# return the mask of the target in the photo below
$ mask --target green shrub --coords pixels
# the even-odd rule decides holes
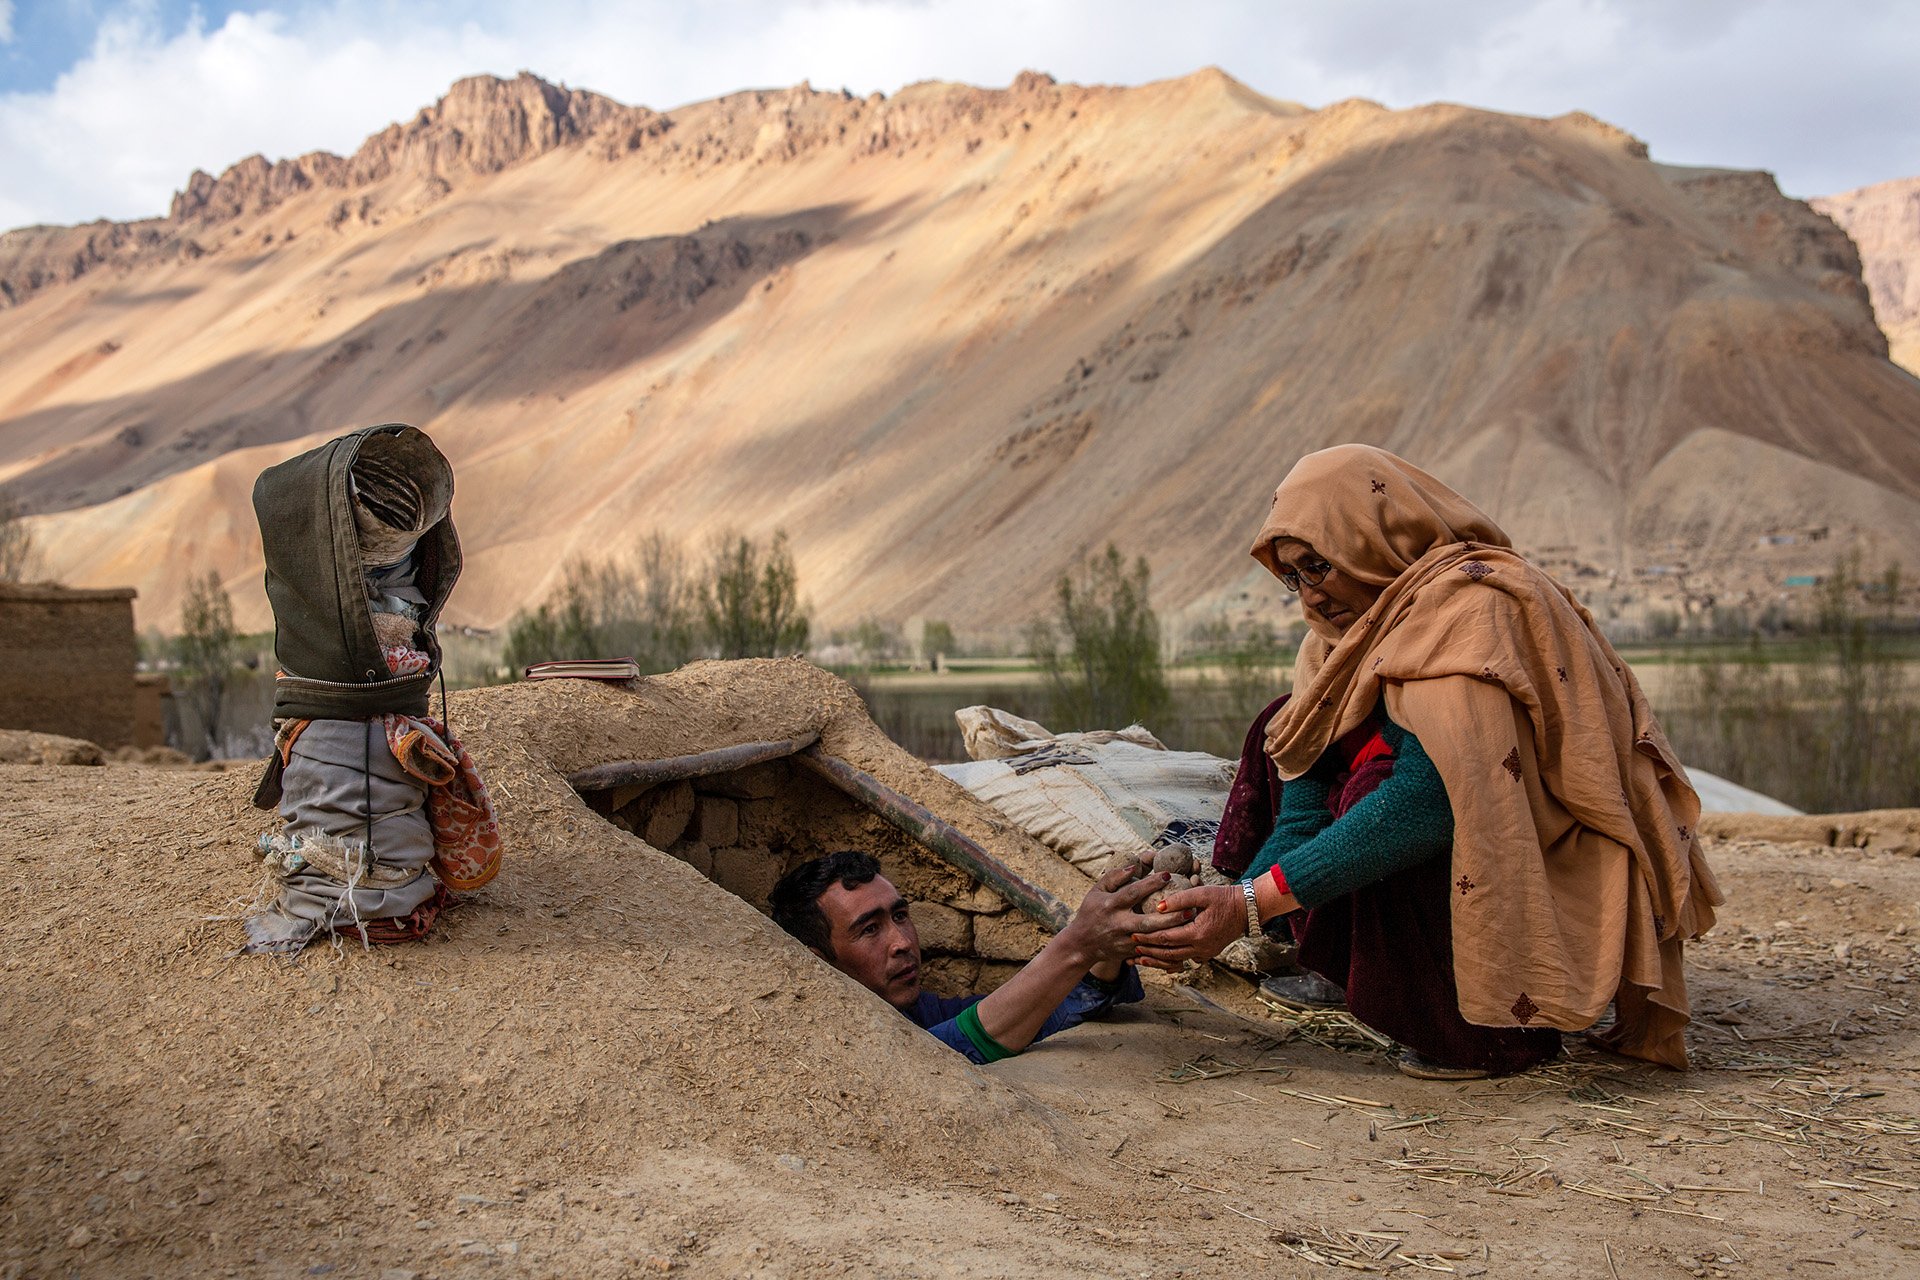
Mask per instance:
[[[1920,689],[1910,676],[1912,640],[1894,621],[1900,574],[1892,567],[1873,584],[1861,582],[1857,561],[1844,561],[1818,586],[1808,632],[1795,646],[1766,646],[1756,634],[1742,651],[1683,667],[1660,716],[1681,759],[1812,813],[1920,805]]]
[[[784,531],[777,531],[765,552],[744,535],[729,535],[716,542],[699,593],[709,646],[722,658],[770,657],[804,652],[810,633],[810,622],[798,604],[797,574]]]
[[[212,571],[189,578],[180,613],[180,631],[172,645],[182,688],[178,692],[193,721],[192,754],[201,760],[222,754],[221,721],[229,683],[238,654],[240,639],[235,627],[230,599],[217,574]]]
[[[956,636],[950,624],[943,620],[929,620],[924,625],[920,648],[922,658],[930,662],[940,657],[951,657],[959,654]]]
[[[632,656],[645,673],[671,670],[699,654],[701,648],[697,587],[690,579],[682,549],[660,533],[643,538],[631,554],[598,562],[579,557],[565,565],[561,581],[541,604],[517,615],[510,624],[502,661],[512,670],[553,659]]]
[[[1159,624],[1149,604],[1150,567],[1142,556],[1129,567],[1116,546],[1109,544],[1105,551],[1059,577],[1056,588],[1057,617],[1037,621],[1029,632],[1032,655],[1047,677],[1051,729],[1115,728],[1162,718],[1171,705],[1170,693],[1161,662]]]

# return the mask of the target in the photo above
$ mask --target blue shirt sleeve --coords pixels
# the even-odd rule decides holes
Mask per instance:
[[[1089,975],[1080,982],[1048,1017],[1034,1037],[1034,1043],[1058,1032],[1108,1013],[1116,1005],[1143,1000],[1144,993],[1138,974],[1132,965],[1125,965],[1116,981],[1107,984]],[[958,1014],[984,997],[942,997],[923,992],[907,1016],[952,1050],[983,1066],[988,1061],[957,1023]]]

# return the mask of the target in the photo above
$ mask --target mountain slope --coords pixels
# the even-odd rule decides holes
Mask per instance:
[[[1300,452],[1344,439],[1381,443],[1432,469],[1492,510],[1524,544],[1595,591],[1771,599],[1786,572],[1820,571],[1850,547],[1877,563],[1920,545],[1920,382],[1888,361],[1849,239],[1759,174],[1658,167],[1635,140],[1590,118],[1522,119],[1442,105],[1395,113],[1362,101],[1307,112],[1208,72],[1136,89],[1076,88],[1028,74],[1004,92],[933,83],[866,100],[808,90],[744,93],[660,115],[522,79],[463,81],[441,105],[372,139],[354,158],[249,163],[188,187],[168,219],[121,230],[95,266],[61,279],[45,267],[50,237],[107,238],[101,228],[15,233],[0,243],[0,351],[0,476],[32,503],[55,567],[75,582],[139,585],[143,625],[168,623],[189,570],[217,567],[250,622],[265,618],[248,486],[266,464],[356,424],[406,419],[432,431],[458,468],[457,518],[470,561],[452,619],[494,625],[539,594],[566,555],[614,550],[657,527],[695,544],[724,529],[789,530],[820,622],[925,614],[988,627],[1030,617],[1069,557],[1110,540],[1153,558],[1158,603],[1171,611],[1280,606],[1244,551],[1278,480]],[[1823,538],[1755,552],[1760,537]]]
[[[1836,221],[1858,245],[1877,318],[1888,336],[1893,359],[1911,371],[1920,372],[1920,176],[1887,182],[1810,202],[1814,208]]]

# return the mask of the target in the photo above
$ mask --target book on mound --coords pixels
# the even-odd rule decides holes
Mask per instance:
[[[570,678],[615,681],[633,680],[641,674],[635,659],[627,658],[554,660],[534,664],[524,668],[523,677],[528,680]]]

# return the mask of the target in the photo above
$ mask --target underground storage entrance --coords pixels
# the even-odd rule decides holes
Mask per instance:
[[[862,849],[878,858],[884,875],[908,898],[923,951],[923,982],[929,991],[952,995],[988,992],[1016,972],[1070,916],[1070,910],[1046,890],[1029,882],[986,849],[908,796],[821,749],[815,734],[789,740],[750,743],[680,757],[612,762],[573,773],[567,780],[597,815],[690,865],[766,915],[770,889],[787,871],[809,859],[842,849]]]

